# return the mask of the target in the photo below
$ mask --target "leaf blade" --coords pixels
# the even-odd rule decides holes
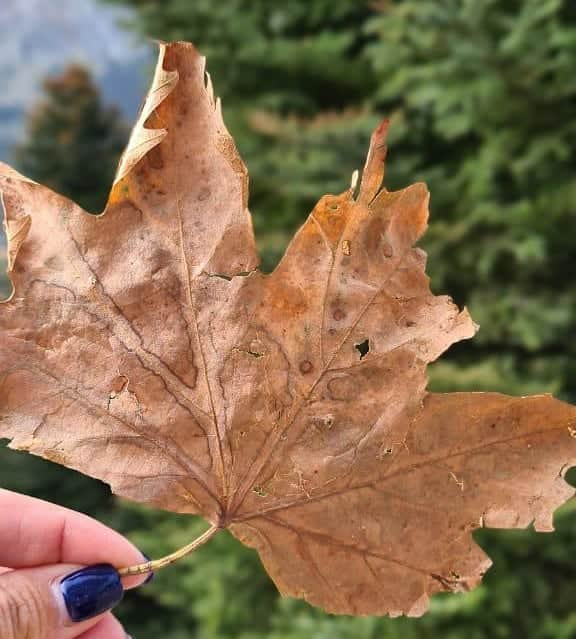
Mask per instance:
[[[364,480],[323,493],[311,487],[296,500],[247,515],[230,529],[242,542],[258,550],[269,573],[283,594],[300,596],[330,612],[361,615],[421,615],[426,611],[430,594],[442,591],[467,591],[477,586],[491,563],[472,539],[472,532],[479,527],[524,528],[532,524],[540,531],[552,530],[552,512],[575,493],[561,475],[576,462],[576,442],[570,430],[576,423],[576,408],[547,396],[515,398],[489,393],[456,393],[428,396],[397,449],[382,459],[375,443],[362,459],[365,467],[371,454],[381,468],[364,473]],[[492,424],[497,423],[496,432],[514,423],[514,430],[503,436],[493,434]],[[314,572],[305,566],[313,555],[321,565]],[[492,476],[481,467],[489,452]],[[378,566],[367,566],[367,556]],[[325,587],[327,581],[340,596]],[[559,462],[558,449],[564,451]],[[536,492],[538,499],[528,497]]]

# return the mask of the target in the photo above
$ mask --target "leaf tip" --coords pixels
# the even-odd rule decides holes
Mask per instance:
[[[143,105],[137,122],[131,134],[129,142],[120,160],[114,181],[110,200],[114,200],[116,193],[116,185],[121,182],[144,157],[164,140],[168,132],[166,128],[156,128],[148,126],[148,121],[158,108],[174,90],[179,80],[179,73],[177,69],[166,69],[166,60],[169,52],[179,50],[185,43],[180,42],[170,43],[159,41],[158,45],[159,49],[157,62],[152,83]],[[195,48],[190,44],[193,51],[197,56]]]
[[[461,325],[466,326],[467,332],[463,337],[463,339],[468,339],[472,338],[477,334],[480,329],[480,325],[473,320],[467,306],[464,306],[461,311],[459,317],[460,317]]]
[[[384,163],[387,152],[386,140],[390,125],[390,119],[386,118],[381,121],[372,134],[369,150],[363,172],[358,200],[368,206],[376,196],[382,187],[384,176]]]

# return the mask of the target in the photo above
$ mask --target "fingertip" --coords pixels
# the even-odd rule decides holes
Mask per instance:
[[[23,568],[51,564],[69,564],[88,565],[108,563],[119,569],[131,565],[142,563],[142,553],[127,539],[119,533],[86,515],[41,500],[0,489],[0,512],[2,523],[0,530],[0,565],[12,568]]]
[[[109,613],[103,617],[101,621],[85,633],[81,635],[78,639],[130,639],[130,636],[127,634],[122,625],[111,613]]]
[[[59,582],[58,587],[60,595],[64,601],[68,617],[75,623],[85,621],[96,617],[117,606],[124,596],[124,588],[119,575],[113,566],[106,564],[100,564],[79,569],[67,575]]]

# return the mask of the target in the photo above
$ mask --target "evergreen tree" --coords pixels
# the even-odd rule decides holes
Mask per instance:
[[[47,79],[44,84],[44,98],[29,116],[26,140],[16,151],[17,166],[24,174],[73,199],[90,212],[97,213],[103,209],[114,175],[118,160],[127,139],[127,134],[117,109],[103,105],[99,91],[87,70],[79,65],[71,65],[59,75]]]
[[[570,273],[576,261],[575,225],[576,221],[576,134],[575,105],[576,7],[570,0],[406,0],[386,3],[384,12],[368,26],[378,41],[369,49],[380,84],[375,109],[395,107],[397,124],[392,131],[391,184],[398,185],[416,179],[427,181],[432,194],[432,228],[424,243],[429,252],[432,283],[437,291],[449,291],[459,302],[467,304],[481,329],[474,341],[459,345],[450,356],[460,367],[456,376],[454,365],[439,364],[435,369],[439,385],[472,389],[494,388],[519,393],[549,390],[576,401],[576,347],[572,338],[576,330],[576,287]]]

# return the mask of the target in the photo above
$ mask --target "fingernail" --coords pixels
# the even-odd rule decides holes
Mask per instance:
[[[155,573],[151,572],[150,572],[146,579],[142,584],[143,587],[153,581],[155,577]],[[142,554],[144,558],[147,562],[151,562],[151,558],[145,553],[141,551]]]
[[[99,564],[79,570],[65,577],[60,583],[59,587],[64,600],[69,617],[74,622],[81,622],[96,616],[113,608],[123,599],[123,588],[119,574],[113,566],[106,564]]]

